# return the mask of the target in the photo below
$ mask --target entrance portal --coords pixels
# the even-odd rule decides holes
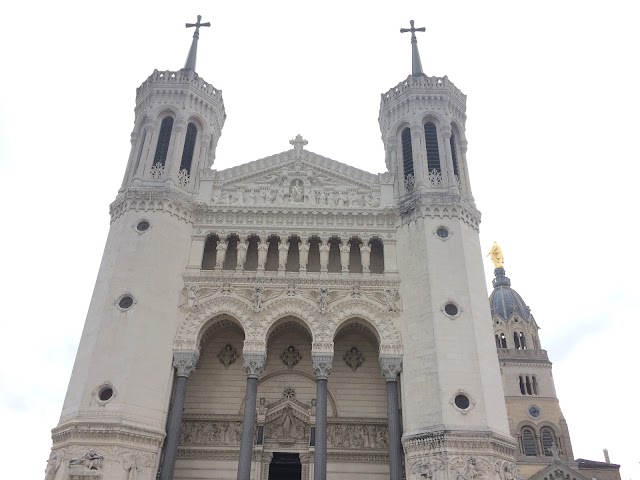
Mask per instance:
[[[269,467],[269,480],[301,480],[302,469],[299,454],[295,453],[280,453],[274,452],[272,460]]]

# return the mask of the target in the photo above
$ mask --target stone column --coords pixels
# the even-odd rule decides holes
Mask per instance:
[[[316,416],[315,439],[315,451],[314,480],[326,480],[327,446],[327,405],[328,377],[330,373],[332,365],[333,353],[312,353],[313,368],[316,376]]]
[[[445,126],[441,128],[445,150],[445,164],[447,175],[446,175],[448,187],[451,193],[461,193],[459,191],[458,184],[455,177],[453,165],[453,160],[451,148],[450,139],[452,134],[452,130],[450,126]]]
[[[468,144],[466,140],[460,137],[459,142],[459,147],[461,155],[459,166],[462,175],[463,171],[463,177],[464,187],[469,198],[473,201],[473,197],[471,189],[469,174],[466,157],[466,155]]]
[[[180,118],[175,121],[173,131],[173,137],[168,154],[170,159],[167,160],[169,164],[165,165],[165,169],[168,168],[168,174],[166,178],[170,179],[175,183],[176,183],[182,156],[182,152],[184,144],[184,134],[187,126],[185,120]]]
[[[425,137],[424,129],[422,125],[414,125],[411,127],[412,151],[414,164],[415,188],[423,187],[427,185],[428,177],[428,167],[426,154]]]
[[[239,462],[237,476],[237,480],[250,480],[252,455],[253,449],[253,440],[256,411],[257,386],[259,377],[263,371],[266,358],[266,352],[244,352],[244,365],[247,375],[247,384],[245,398],[244,413],[242,425]]]
[[[174,354],[173,364],[176,369],[176,376],[174,387],[171,411],[168,422],[160,480],[172,480],[173,476],[182,421],[187,381],[189,375],[195,368],[198,358],[198,353],[195,351],[176,351]]]
[[[402,460],[401,429],[398,399],[398,376],[401,370],[402,361],[402,357],[398,356],[380,355],[380,363],[382,374],[386,378],[387,400],[388,429],[389,451],[390,480],[402,480]]]

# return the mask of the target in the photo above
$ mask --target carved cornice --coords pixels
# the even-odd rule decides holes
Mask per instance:
[[[132,187],[117,196],[110,206],[111,223],[128,211],[139,211],[143,212],[152,211],[163,211],[188,223],[193,221],[193,212],[197,205],[190,197],[173,188],[164,185],[160,186],[157,183],[153,186]]]
[[[397,287],[401,284],[398,276],[389,274],[381,275],[374,274],[370,277],[358,276],[360,277],[351,276],[344,278],[341,273],[332,274],[322,277],[312,274],[304,276],[286,277],[278,276],[276,272],[265,272],[265,276],[257,276],[255,272],[244,272],[239,276],[233,271],[216,272],[209,270],[201,270],[199,275],[183,275],[184,283],[189,285],[193,284],[203,286],[210,284],[227,284],[246,288],[255,286],[256,283],[277,286],[285,289],[293,280],[298,288],[307,286],[315,288],[319,287],[342,288],[349,290],[354,286],[360,286],[363,290],[389,287]]]
[[[450,452],[460,451],[465,452],[472,451],[489,452],[508,459],[512,459],[516,451],[515,441],[510,437],[506,437],[490,431],[456,431],[444,429],[440,430],[432,429],[419,433],[413,433],[403,436],[402,441],[405,452],[409,455],[415,453],[423,454],[427,453]]]
[[[89,422],[83,421],[71,421],[60,425],[52,430],[52,438],[54,447],[69,444],[75,442],[112,442],[127,443],[150,447],[159,448],[162,444],[165,435],[163,431],[142,428],[135,426],[112,423]]]
[[[473,205],[462,199],[460,195],[452,194],[444,192],[435,192],[431,191],[426,193],[418,192],[403,198],[399,203],[397,209],[398,213],[401,217],[403,225],[419,218],[451,218],[461,220],[475,230],[479,230],[479,226],[481,219],[481,214]]]

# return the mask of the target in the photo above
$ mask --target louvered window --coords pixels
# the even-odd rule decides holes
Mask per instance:
[[[183,152],[180,167],[180,171],[185,170],[189,174],[191,170],[191,165],[193,157],[195,145],[197,134],[197,128],[194,123],[189,123],[187,127]]]
[[[455,133],[452,132],[450,139],[450,144],[452,159],[454,174],[455,176],[459,176],[459,169],[457,153],[456,144]]]
[[[430,173],[434,170],[438,172],[441,171],[437,131],[435,124],[429,122],[425,124],[425,139],[427,155],[427,161],[428,169]]]
[[[164,166],[167,158],[173,124],[173,117],[167,117],[162,121],[159,135],[155,154],[154,159],[154,165],[157,164]]]
[[[411,132],[409,128],[405,128],[401,133],[402,149],[404,176],[405,179],[410,176],[414,175],[413,155],[412,151],[411,136]]]
[[[527,456],[537,456],[536,448],[535,437],[533,430],[530,428],[526,427],[522,429],[521,438],[521,443],[522,453]]]
[[[549,449],[555,445],[555,436],[551,428],[547,427],[543,427],[541,431],[541,439],[543,451],[545,456],[552,456],[552,451]]]

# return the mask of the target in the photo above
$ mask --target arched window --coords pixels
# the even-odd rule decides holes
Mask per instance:
[[[424,127],[425,133],[425,139],[427,155],[427,162],[428,170],[431,174],[435,169],[438,173],[441,171],[439,151],[437,132],[435,124],[431,122],[427,122]]]
[[[452,131],[450,138],[450,144],[452,159],[454,174],[457,177],[459,177],[459,167],[457,153],[455,133],[453,132]]]
[[[204,270],[214,270],[216,263],[216,248],[218,240],[218,236],[212,235],[207,238],[205,242],[203,255],[201,269]]]
[[[514,340],[515,348],[518,349],[526,350],[526,346],[525,337],[523,333],[521,332],[514,332],[513,336]]]
[[[522,453],[527,456],[537,456],[535,437],[534,431],[529,427],[523,427],[521,434],[521,445]]]
[[[411,137],[411,131],[409,127],[403,129],[401,135],[404,178],[413,177],[414,175],[414,169],[412,148]]]
[[[545,456],[552,456],[551,447],[556,446],[556,440],[555,435],[552,429],[548,427],[543,427],[541,430],[541,437],[542,449]]]
[[[172,117],[166,117],[162,121],[155,154],[154,159],[154,165],[157,164],[164,166],[167,158],[171,136],[173,124],[174,121]]]
[[[180,171],[185,170],[187,174],[191,174],[191,167],[195,146],[197,134],[198,130],[194,123],[189,123],[186,131],[185,140],[181,162],[180,167]]]

